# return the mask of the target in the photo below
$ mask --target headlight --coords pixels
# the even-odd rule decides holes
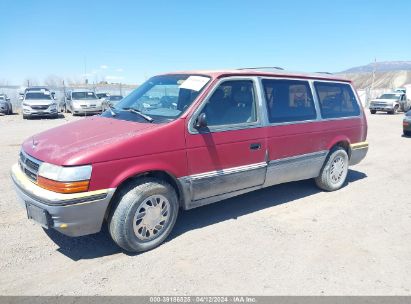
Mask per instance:
[[[72,167],[67,167],[57,166],[52,164],[46,163],[42,163],[39,168],[38,175],[52,180],[66,182],[76,181],[89,180],[91,176],[92,169],[91,165]]]
[[[88,191],[89,181],[91,177],[92,167],[91,165],[72,167],[67,167],[57,166],[52,164],[46,163],[42,163],[39,168],[38,175],[38,185],[43,188],[56,192],[63,193],[72,193],[83,192]]]

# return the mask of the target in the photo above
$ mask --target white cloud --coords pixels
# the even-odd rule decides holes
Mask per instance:
[[[106,69],[109,67],[106,65],[102,65],[101,64],[100,69]]]

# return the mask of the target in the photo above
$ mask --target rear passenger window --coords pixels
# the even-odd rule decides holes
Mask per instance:
[[[360,113],[360,109],[357,100],[353,91],[350,85],[341,83],[315,82],[314,84],[318,96],[321,112],[323,118],[335,118],[353,116],[358,116]]]
[[[257,121],[255,96],[254,91],[254,86],[252,80],[235,80],[224,82],[217,88],[207,102],[207,103],[202,112],[206,114],[207,124],[209,126],[213,126],[237,124],[253,122]]]
[[[312,120],[316,119],[316,112],[310,87],[307,81],[289,80],[280,80],[267,79],[262,80],[268,112],[269,122],[272,123],[292,122],[299,121]]]

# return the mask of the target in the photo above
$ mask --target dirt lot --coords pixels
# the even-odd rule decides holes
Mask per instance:
[[[166,243],[151,252],[128,256],[116,247],[105,232],[90,236],[73,239],[51,232],[45,233],[42,228],[27,220],[25,212],[17,203],[9,175],[10,166],[16,162],[20,143],[31,134],[74,120],[70,117],[56,120],[36,120],[24,121],[20,115],[0,116],[1,159],[0,174],[0,274],[0,294],[15,295],[151,295],[155,294],[224,295],[235,294],[258,295],[290,294],[307,295],[344,295],[348,294],[375,295],[411,295],[411,197],[410,193],[411,171],[411,138],[402,137],[401,115],[369,115],[369,132],[370,152],[364,162],[352,168],[347,185],[339,191],[330,193],[320,192],[311,180],[279,185],[208,206],[180,213],[174,232]]]

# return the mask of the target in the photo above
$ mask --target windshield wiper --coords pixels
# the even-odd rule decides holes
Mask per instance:
[[[153,118],[143,113],[139,110],[131,107],[124,107],[126,108],[122,108],[122,110],[128,111],[136,114],[141,116],[142,117],[146,120],[150,122],[153,122],[154,121]]]
[[[116,116],[116,113],[114,112],[115,108],[112,104],[108,104],[108,108],[112,116]]]

